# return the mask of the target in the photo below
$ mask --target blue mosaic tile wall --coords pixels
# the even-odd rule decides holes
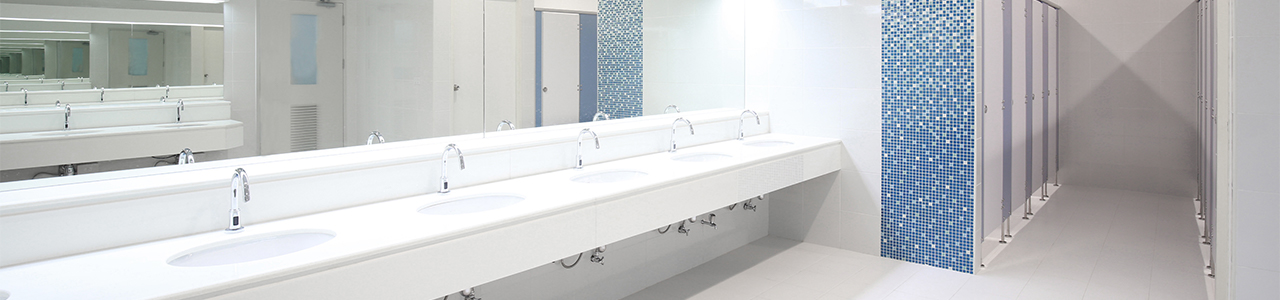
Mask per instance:
[[[975,97],[974,0],[882,0],[882,40],[882,233],[881,256],[973,274],[975,138]]]
[[[642,32],[643,10],[643,0],[599,0],[597,56],[598,64],[598,109],[614,118],[638,117],[642,115],[643,57],[643,36]]]

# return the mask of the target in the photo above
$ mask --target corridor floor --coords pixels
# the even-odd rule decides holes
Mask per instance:
[[[1179,197],[1101,188],[1063,186],[991,264],[971,275],[808,243],[773,237],[763,238],[629,296],[624,300],[681,299],[833,300],[838,299],[1207,299],[1193,201]]]

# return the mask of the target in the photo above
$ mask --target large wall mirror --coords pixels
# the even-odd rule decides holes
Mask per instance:
[[[441,137],[459,141],[483,137],[495,131],[549,126],[744,105],[744,2],[732,0],[397,0],[327,1],[304,0],[210,1],[180,2],[137,0],[4,0],[0,7],[0,72],[11,89],[0,93],[0,190],[78,181],[67,177],[112,178],[109,172],[136,169],[185,171],[193,167],[170,166],[194,161],[210,167],[220,167],[219,160],[273,155]]]

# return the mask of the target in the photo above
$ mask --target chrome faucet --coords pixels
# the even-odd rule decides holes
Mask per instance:
[[[714,220],[717,214],[711,213],[706,220],[701,220],[700,222],[705,225],[707,225],[714,229],[718,226],[717,225]]]
[[[169,85],[166,84],[165,89],[165,94],[164,98],[168,98],[169,96],[170,89]]]
[[[4,82],[5,86],[5,90],[3,91],[9,91],[9,82],[6,81]]]
[[[229,211],[230,222],[228,228],[224,231],[231,232],[237,232],[243,229],[240,217],[239,203],[242,197],[244,202],[250,202],[249,185],[246,171],[242,168],[237,168],[233,175],[231,183],[232,187],[231,202],[231,207]]]
[[[515,128],[514,124],[511,122],[507,120],[502,120],[499,124],[496,129],[496,131],[501,131],[503,127],[503,125],[506,125],[509,129],[514,130]]]
[[[671,140],[670,149],[667,151],[673,153],[677,151],[676,137],[675,139],[676,130],[680,122],[684,122],[685,125],[689,127],[690,135],[694,134],[694,129],[689,121],[681,117],[676,119],[673,123],[672,128]]]
[[[743,140],[745,136],[744,131],[743,124],[743,120],[748,113],[755,117],[755,119],[758,125],[760,124],[760,120],[757,113],[751,110],[745,110],[741,113],[740,117],[738,129],[738,133],[737,140]]]
[[[664,109],[664,114],[667,113],[669,113],[670,110],[674,109],[676,113],[680,113],[680,111],[676,105],[672,104],[670,105],[669,105],[665,108]]]
[[[456,144],[450,144],[446,146],[442,155],[441,169],[440,186],[439,193],[447,193],[450,191],[447,177],[447,160],[451,151],[455,153],[459,159],[460,169],[465,169],[465,163],[462,152],[456,146]]]
[[[185,109],[184,101],[180,98],[177,103],[176,109],[177,115],[177,119],[175,123],[180,123],[182,119],[182,115],[181,114]]]
[[[69,103],[62,106],[64,110],[64,130],[68,130],[69,128],[69,119],[71,116],[71,107]]]
[[[24,106],[27,105],[28,105],[28,91],[26,88],[22,88],[21,91],[22,91],[24,95],[23,100],[24,98]]]
[[[65,82],[64,80],[60,80],[60,90],[65,90]]]
[[[609,120],[611,116],[602,112],[597,112],[593,117],[593,123],[594,121],[605,120]]]
[[[101,88],[100,89],[100,102],[105,102],[105,87]]]
[[[385,143],[385,139],[382,134],[378,131],[374,131],[368,136],[367,140],[366,145],[372,145],[375,139],[380,143]]]
[[[194,154],[190,148],[184,148],[178,155],[177,160],[177,164],[180,165],[195,163]]]
[[[588,128],[581,130],[578,137],[577,146],[576,162],[575,169],[583,169],[583,161],[581,151],[582,140],[584,135],[589,134],[591,135],[595,142],[595,148],[599,150],[600,146],[599,141],[597,135],[593,131]]]

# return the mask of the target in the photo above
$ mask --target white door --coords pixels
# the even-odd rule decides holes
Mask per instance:
[[[981,233],[984,237],[999,229],[1002,219],[1001,211],[1003,188],[1002,180],[1003,160],[1003,119],[1004,62],[1004,29],[1001,2],[990,1],[983,3],[982,46],[982,104],[981,108],[982,172],[982,229]],[[985,250],[982,255],[986,256]]]
[[[316,1],[259,1],[259,114],[262,155],[341,147],[344,127],[343,5],[337,2],[335,7],[318,6]]]
[[[149,87],[163,84],[165,72],[164,32],[141,30],[136,31],[124,30],[110,30],[109,35],[109,86],[114,88],[133,87]]]
[[[204,31],[204,72],[202,82],[204,84],[225,84],[224,75],[224,31],[220,28],[205,28]]]
[[[579,15],[567,13],[542,12],[541,64],[542,94],[541,111],[542,121],[541,126],[578,123],[579,119],[579,50]]]

